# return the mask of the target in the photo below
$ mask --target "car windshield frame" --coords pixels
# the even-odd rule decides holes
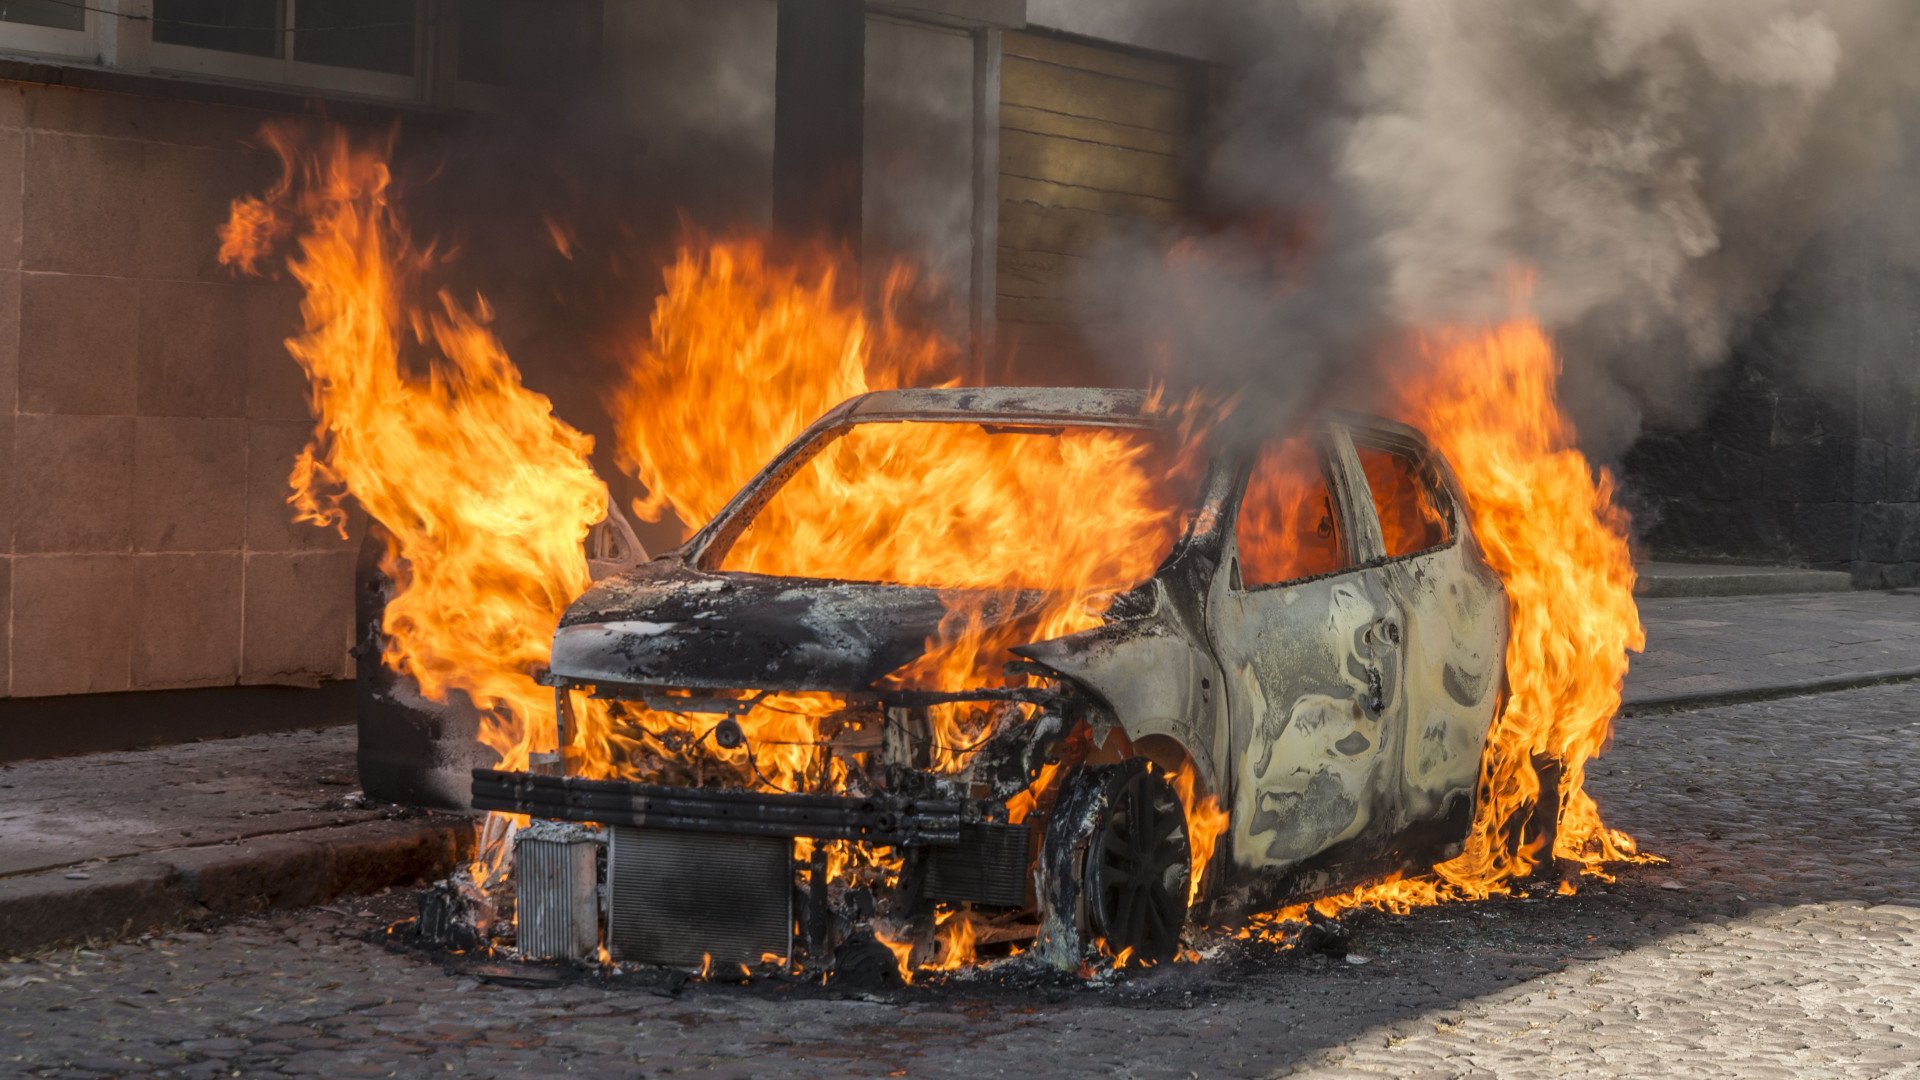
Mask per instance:
[[[1169,418],[1151,411],[1148,396],[1138,391],[987,388],[875,392],[849,399],[804,430],[738,491],[722,510],[682,546],[681,554],[688,565],[704,573],[751,574],[722,568],[735,543],[778,492],[821,451],[856,427],[900,423],[939,423],[1027,429],[1132,430],[1164,434],[1175,429]],[[1208,459],[1188,496],[1186,522],[1155,570],[1175,560],[1194,537],[1200,509],[1212,491],[1208,476],[1216,463]],[[779,575],[783,580],[833,582],[904,588],[935,588],[895,582]],[[943,588],[939,591],[1007,591]]]

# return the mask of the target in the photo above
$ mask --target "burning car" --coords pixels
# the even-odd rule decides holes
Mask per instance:
[[[941,966],[988,942],[1031,942],[1048,961],[1070,968],[1095,955],[1161,960],[1175,955],[1190,917],[1316,897],[1397,871],[1417,872],[1458,853],[1473,821],[1484,746],[1505,689],[1506,595],[1474,540],[1451,469],[1415,429],[1374,417],[1328,413],[1309,434],[1249,446],[1134,391],[972,387],[881,391],[848,399],[804,431],[680,548],[595,582],[561,617],[545,679],[558,696],[559,738],[525,770],[475,770],[474,806],[541,819],[517,843],[515,879],[522,953],[587,958],[602,943],[615,960],[689,966],[828,959],[871,931],[898,953]],[[1034,485],[985,506],[960,479],[982,459],[1003,463]]]

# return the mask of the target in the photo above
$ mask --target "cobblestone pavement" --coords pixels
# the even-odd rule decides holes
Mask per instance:
[[[404,897],[234,922],[207,931],[0,963],[0,1075],[44,1077],[159,1076],[1041,1076],[1216,1077],[1885,1076],[1917,1071],[1920,1044],[1920,714],[1910,685],[1624,720],[1613,753],[1596,765],[1591,783],[1610,817],[1672,863],[1628,868],[1617,882],[1565,898],[1513,899],[1429,909],[1409,916],[1357,915],[1350,959],[1225,940],[1208,945],[1206,958],[1098,987],[994,977],[914,989],[890,1000],[863,1000],[770,983],[688,988],[677,995],[585,985],[531,989],[492,985],[366,938]]]
[[[1633,657],[1625,697],[1628,704],[1669,695],[1723,692],[1880,671],[1920,668],[1920,590],[1763,596],[1641,599],[1638,603],[1649,635],[1646,653]]]

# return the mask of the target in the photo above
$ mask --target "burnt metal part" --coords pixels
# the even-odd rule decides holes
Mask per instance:
[[[566,684],[630,688],[629,695],[654,705],[666,686],[726,691],[745,686],[769,690],[841,690],[866,687],[919,656],[961,594],[913,586],[788,578],[742,573],[713,574],[701,570],[674,554],[593,585],[566,611],[556,632],[550,664],[553,678]],[[1033,614],[1045,600],[1039,594],[970,594],[984,626],[999,626]]]
[[[930,849],[926,857],[927,873],[924,892],[930,899],[1009,907],[1024,907],[1029,901],[1028,873],[1031,830],[1024,825],[982,823],[963,825],[958,845]]]
[[[416,933],[427,944],[459,951],[468,951],[480,948],[488,941],[496,914],[494,898],[478,886],[463,872],[433,884],[420,895]]]
[[[815,844],[811,853],[808,871],[808,888],[805,921],[809,956],[827,955],[832,916],[829,900],[829,870],[826,850],[823,845]]]
[[[516,945],[523,959],[582,961],[593,956],[599,941],[599,913],[598,892],[600,840],[593,832],[577,826],[540,822],[521,830],[514,838],[513,877],[516,906]]]
[[[791,958],[793,907],[792,840],[771,836],[697,834],[674,830],[617,826],[609,828],[607,945],[613,959],[691,968],[718,965],[757,964],[769,952],[785,961]]]
[[[473,805],[478,809],[533,815],[539,818],[708,833],[853,840],[879,845],[957,844],[964,821],[985,818],[990,807],[975,800],[909,798],[895,794],[867,796],[765,793],[728,789],[685,788],[610,780],[593,780],[486,769],[473,770]]]

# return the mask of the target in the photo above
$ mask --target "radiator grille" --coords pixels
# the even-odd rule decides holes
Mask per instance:
[[[1018,908],[1027,904],[1027,883],[1029,830],[1025,825],[971,824],[961,826],[958,845],[934,847],[929,851],[926,894],[933,899],[970,902]]]
[[[789,838],[623,827],[610,828],[608,946],[615,959],[698,969],[709,955],[714,964],[757,964],[764,953],[790,957],[794,881]]]
[[[517,943],[523,958],[546,960],[580,960],[594,956],[598,946],[597,859],[599,843],[587,835],[552,837],[521,835],[515,839],[513,869],[518,918]]]

